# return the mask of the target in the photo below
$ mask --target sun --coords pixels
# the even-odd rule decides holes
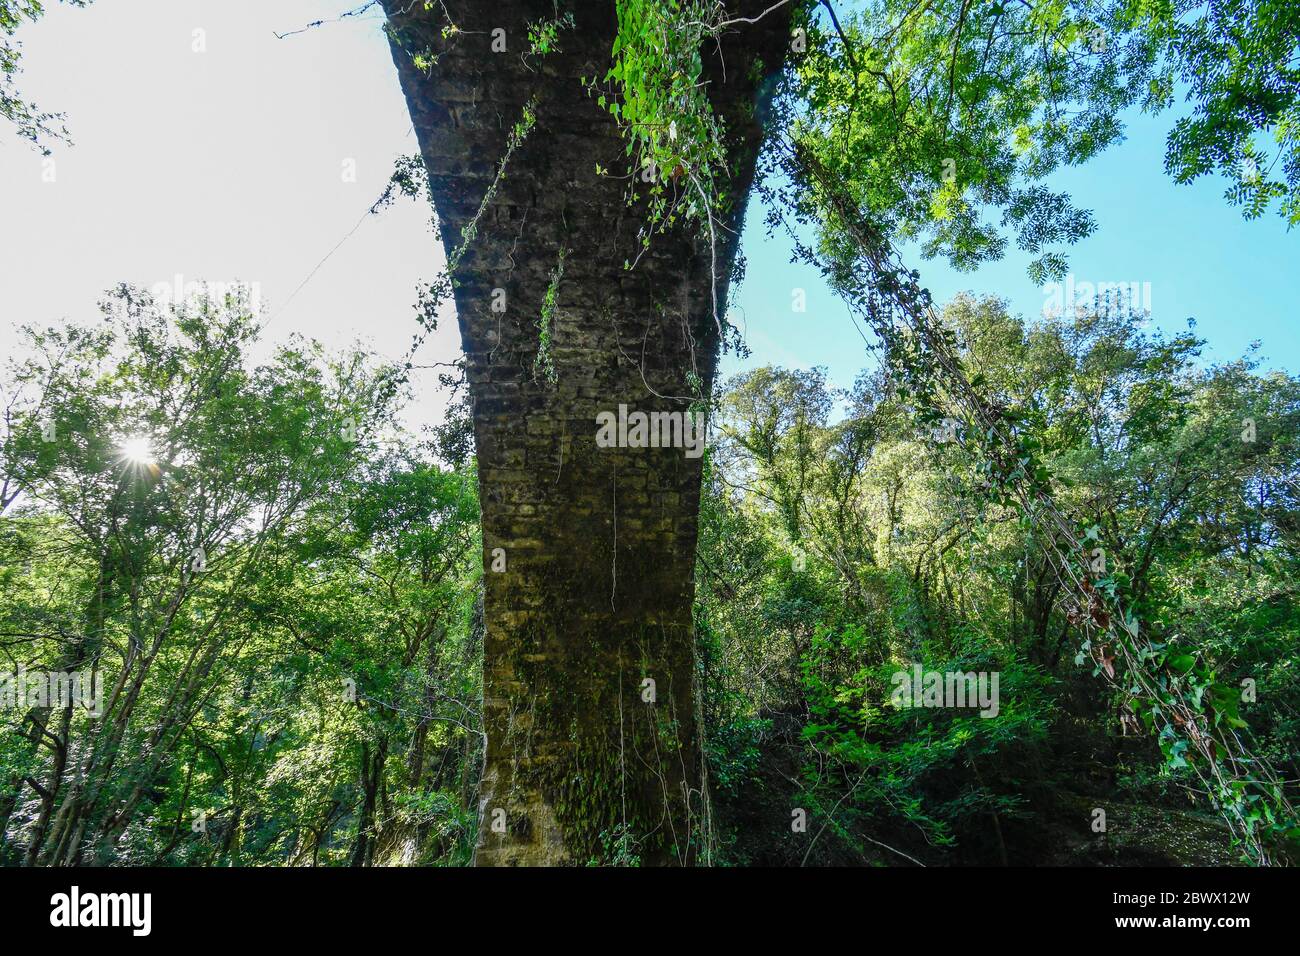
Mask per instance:
[[[117,453],[125,463],[140,467],[156,467],[157,461],[153,456],[153,447],[149,442],[148,437],[143,434],[138,434],[129,438],[123,438],[122,444],[117,446]]]

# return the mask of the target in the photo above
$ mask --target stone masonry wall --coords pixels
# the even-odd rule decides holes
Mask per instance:
[[[477,861],[481,864],[559,864],[633,856],[645,863],[691,863],[698,858],[706,789],[696,719],[691,609],[701,462],[678,448],[599,448],[595,416],[605,410],[684,411],[691,371],[710,388],[719,347],[711,305],[709,248],[690,233],[658,237],[630,272],[623,264],[637,257],[641,210],[626,205],[626,144],[609,116],[582,87],[580,78],[605,76],[617,23],[613,0],[560,3],[576,17],[576,27],[559,34],[560,52],[529,57],[527,26],[556,15],[551,0],[448,0],[431,4],[386,0],[395,60],[431,181],[445,246],[454,249],[496,175],[510,131],[535,96],[537,126],[516,152],[457,272],[456,304],[473,404],[482,505],[485,577],[484,718],[487,744]],[[756,55],[769,72],[781,63],[789,24],[777,13],[725,40],[721,57],[710,56],[715,108],[728,122],[739,175],[730,188],[742,210],[761,132],[754,117]],[[553,383],[535,369],[542,305],[562,249],[565,260],[552,327]],[[734,255],[734,234],[723,234],[718,268],[725,277]],[[505,53],[491,50],[496,29],[504,29]],[[736,9],[752,16],[766,5],[740,2]],[[504,290],[505,311],[493,311],[494,290]]]

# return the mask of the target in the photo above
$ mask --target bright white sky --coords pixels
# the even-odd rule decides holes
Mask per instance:
[[[273,36],[349,8],[339,0],[98,0],[83,10],[52,3],[44,20],[20,30],[25,59],[18,89],[43,109],[64,112],[75,146],[55,145],[55,182],[43,182],[43,158],[5,128],[0,133],[0,351],[11,352],[18,323],[52,324],[65,317],[93,322],[103,290],[123,280],[142,285],[202,280],[257,283],[271,319],[269,341],[300,331],[336,348],[361,338],[389,358],[402,355],[417,327],[413,310],[416,281],[432,279],[444,262],[425,207],[405,199],[363,223],[290,302],[292,292],[355,225],[382,190],[398,156],[419,151],[378,18],[332,23],[280,41]],[[422,362],[447,361],[459,354],[459,338],[451,308],[419,356]],[[411,422],[436,420],[446,397],[435,394],[436,375],[427,372]],[[195,30],[205,30],[206,52],[194,52]],[[344,182],[345,161],[355,161],[355,182]]]

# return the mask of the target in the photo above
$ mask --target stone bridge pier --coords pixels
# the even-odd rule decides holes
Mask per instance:
[[[513,128],[534,101],[536,126],[513,154],[476,225],[476,236],[454,270],[456,304],[473,410],[482,510],[486,621],[483,716],[487,740],[476,860],[479,865],[541,865],[602,863],[689,864],[700,861],[707,837],[707,785],[697,709],[692,603],[702,460],[680,447],[604,447],[596,441],[600,412],[682,412],[712,385],[720,345],[712,307],[711,250],[692,227],[656,237],[639,259],[643,207],[627,205],[627,141],[581,80],[605,78],[617,27],[615,0],[384,0],[395,62],[429,176],[444,244],[450,254],[491,189]],[[735,178],[726,186],[733,203],[716,247],[719,300],[722,304],[761,135],[761,92],[783,61],[789,38],[788,7],[749,25],[736,25],[704,53],[712,103],[726,125]],[[557,11],[573,13],[574,27],[560,31],[556,52],[529,56],[528,26],[555,18]],[[740,16],[757,16],[771,3],[745,0],[728,5]],[[550,342],[539,360],[544,324]]]

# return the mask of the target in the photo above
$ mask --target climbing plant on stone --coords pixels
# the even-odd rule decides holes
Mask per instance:
[[[797,54],[779,100],[767,167],[780,180],[760,187],[776,220],[789,217],[815,227],[820,246],[809,249],[791,229],[797,253],[822,270],[876,334],[899,395],[914,407],[918,424],[929,428],[953,414],[963,423],[964,445],[977,455],[984,494],[1040,531],[1081,639],[1079,659],[1113,684],[1129,712],[1156,736],[1170,770],[1191,769],[1203,795],[1219,810],[1249,859],[1268,863],[1277,844],[1300,836],[1300,820],[1279,774],[1249,748],[1235,690],[1140,616],[1121,573],[1095,571],[1087,560],[1098,533],[1061,513],[1037,441],[1015,410],[995,406],[962,363],[955,335],[938,320],[918,273],[903,266],[892,244],[921,238],[923,255],[944,255],[968,269],[1005,252],[1009,230],[1021,248],[1036,254],[1029,275],[1039,281],[1065,272],[1063,247],[1094,230],[1093,218],[1042,182],[1060,166],[1084,162],[1123,135],[1119,112],[1135,104],[1155,110],[1171,102],[1173,77],[1224,44],[1227,8],[1243,16],[1241,5],[1213,3],[1190,27],[1178,24],[1171,7],[1084,3],[896,3],[884,0],[841,18],[831,2],[796,4]],[[727,19],[721,3],[620,2],[620,30],[613,51],[623,65],[610,73],[622,93],[610,108],[620,117],[630,154],[684,163],[686,156],[708,158],[716,129],[679,87],[694,90],[699,70],[642,68],[649,55],[664,64],[690,63],[704,40],[743,20]],[[1286,115],[1300,82],[1267,11],[1253,11],[1242,29],[1269,54],[1200,87],[1201,113],[1171,134],[1169,165],[1184,182],[1213,162],[1229,172],[1234,157],[1248,162],[1255,173],[1228,191],[1252,216],[1287,190],[1258,176],[1257,146],[1230,121],[1232,90],[1268,81],[1284,87],[1265,111],[1242,110],[1252,129],[1274,129],[1284,157],[1295,150]],[[689,139],[663,138],[686,114]],[[1000,210],[1000,226],[986,219]]]
[[[501,571],[484,573],[484,726],[487,739],[477,858],[480,863],[628,862],[685,864],[710,860],[708,788],[698,728],[692,581],[702,461],[683,447],[625,441],[597,444],[595,424],[603,413],[678,422],[711,389],[721,337],[720,304],[725,301],[743,206],[762,133],[753,108],[784,55],[785,22],[770,18],[759,36],[729,37],[676,62],[697,84],[672,94],[710,99],[711,137],[697,136],[683,119],[646,133],[644,157],[628,147],[617,118],[599,99],[619,31],[618,10],[611,3],[449,2],[422,6],[385,2],[394,58],[416,129],[449,264],[476,438],[485,557],[499,552]],[[535,127],[498,176],[510,139],[508,125],[532,101]],[[647,57],[666,21],[651,27],[628,50],[629,75],[655,67]],[[690,141],[704,143],[720,163],[681,148]],[[718,202],[718,172],[725,170],[731,202]],[[460,255],[456,235],[470,240]]]
[[[1031,279],[1063,274],[1068,246],[1096,229],[1094,218],[1049,185],[1057,169],[1086,161],[1122,136],[1122,110],[1168,106],[1177,74],[1223,40],[1224,3],[1210,0],[1200,27],[1185,28],[1171,7],[1053,0],[830,3],[619,0],[615,3],[512,4],[490,12],[460,4],[384,5],[441,227],[469,244],[463,255],[449,249],[480,455],[485,547],[510,552],[510,575],[488,576],[485,714],[489,740],[483,809],[502,809],[503,830],[484,833],[480,859],[515,863],[598,857],[684,863],[707,857],[707,786],[695,742],[689,588],[699,470],[591,448],[590,420],[605,404],[676,403],[710,393],[741,211],[763,137],[762,189],[774,226],[789,223],[795,254],[819,266],[874,333],[896,389],[922,426],[957,419],[989,503],[1018,510],[1054,562],[1082,651],[1160,741],[1171,771],[1191,770],[1253,860],[1269,862],[1276,842],[1295,835],[1296,817],[1282,781],[1249,750],[1227,689],[1125,595],[1122,572],[1097,573],[1084,560],[1092,532],[1056,506],[1053,479],[1020,412],[997,405],[962,364],[956,335],[935,317],[918,272],[901,264],[893,244],[908,239],[966,269],[1002,255],[1012,243],[1032,254]],[[1256,79],[1232,71],[1199,104],[1211,125],[1189,128],[1174,143],[1188,174],[1235,154],[1259,160],[1250,137],[1228,132],[1236,89]],[[1239,19],[1284,95],[1249,116],[1250,129],[1275,133],[1286,156],[1294,72],[1259,11]],[[628,647],[640,647],[635,676],[672,688],[672,703],[629,736]],[[514,147],[502,120],[532,95],[542,137]],[[1281,192],[1250,179],[1248,214]],[[644,749],[667,733],[676,768]],[[655,541],[652,515],[677,525],[674,535]],[[513,303],[501,317],[486,306],[494,289]],[[519,151],[508,175],[484,157]],[[573,789],[577,776],[602,781],[593,791]],[[545,85],[530,57],[547,53]],[[650,771],[638,780],[628,745]]]

